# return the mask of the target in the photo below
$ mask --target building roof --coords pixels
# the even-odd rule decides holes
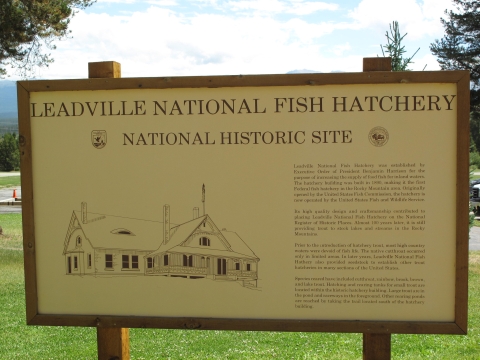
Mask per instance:
[[[87,223],[81,223],[81,211],[74,211],[72,216],[76,217],[85,235],[95,249],[112,249],[136,251],[145,251],[152,252],[147,256],[154,256],[160,253],[168,252],[189,253],[210,256],[235,257],[258,259],[256,255],[240,237],[236,232],[226,231],[220,231],[208,215],[204,215],[179,225],[170,223],[170,239],[167,244],[163,244],[163,222],[131,218],[88,212]],[[185,246],[184,244],[190,237],[205,221],[214,229],[217,236],[226,249],[215,249],[207,247],[199,247]]]
[[[128,250],[151,251],[155,249],[162,240],[163,230],[163,222],[108,215],[88,212],[88,220],[86,224],[81,222],[81,211],[74,211],[74,214],[77,218],[87,238],[94,248],[123,249]]]
[[[228,231],[220,231],[208,215],[205,215],[198,218],[176,226],[171,228],[170,235],[170,241],[166,244],[162,243],[158,249],[147,256],[154,256],[158,254],[166,252],[189,253],[201,255],[207,255],[227,257],[247,257],[253,259],[258,259],[254,252],[250,249],[246,243],[239,237],[237,233]],[[217,235],[225,246],[225,250],[214,249],[207,247],[193,247],[183,245],[196,230],[206,221],[215,228]]]

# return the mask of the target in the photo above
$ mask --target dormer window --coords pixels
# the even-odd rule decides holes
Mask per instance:
[[[135,236],[135,234],[129,230],[124,228],[118,228],[120,229],[115,229],[111,231],[112,234],[123,235]]]
[[[210,246],[210,239],[206,237],[202,237],[200,238],[199,239],[199,245],[204,246]]]

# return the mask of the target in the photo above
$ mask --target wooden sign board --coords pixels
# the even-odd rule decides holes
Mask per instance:
[[[465,334],[467,327],[468,204],[469,72],[449,72],[398,72],[158,78],[19,81],[18,86],[27,307],[28,324],[89,326],[388,333],[426,333]]]

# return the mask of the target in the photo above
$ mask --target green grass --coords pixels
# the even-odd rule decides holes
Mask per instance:
[[[341,360],[362,359],[362,334],[254,332],[218,331],[196,331],[149,329],[130,329],[130,339],[131,359],[316,359]],[[0,221],[4,234],[0,238],[0,359],[97,359],[96,328],[30,326],[25,325],[25,302],[23,268],[23,258],[21,249],[21,214],[1,214]],[[476,360],[480,359],[480,252],[470,252],[469,285],[469,334],[465,336],[441,335],[392,335],[392,359],[413,360],[417,359]]]
[[[20,180],[20,176],[7,176],[5,177],[0,177],[0,188],[16,187],[21,185]]]

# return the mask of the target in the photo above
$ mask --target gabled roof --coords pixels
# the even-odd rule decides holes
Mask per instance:
[[[174,247],[181,245],[185,241],[194,233],[197,228],[199,228],[208,217],[208,214],[179,225],[170,228],[170,241],[166,244],[161,244],[157,250],[161,252],[167,251]]]
[[[249,257],[255,258],[258,259],[256,255],[240,237],[236,232],[226,231],[222,231],[222,234],[226,237],[228,242],[229,242],[236,253]]]
[[[238,235],[238,233],[226,231],[221,232],[208,215],[205,215],[198,218],[177,226],[171,228],[170,237],[170,241],[166,244],[162,243],[158,249],[147,256],[154,256],[158,254],[166,252],[189,253],[209,256],[236,257],[247,257],[253,259],[259,259],[254,253]],[[208,222],[215,230],[225,247],[225,250],[214,249],[207,247],[191,247],[183,245],[190,237],[204,222]]]
[[[73,217],[75,215],[86,236],[94,248],[119,249],[128,250],[151,251],[156,248],[162,240],[163,228],[163,222],[108,215],[88,212],[88,220],[86,224],[81,222],[81,211],[74,211]]]
[[[211,218],[207,214],[179,225],[171,223],[170,238],[168,244],[163,244],[163,222],[131,218],[88,212],[88,223],[81,223],[81,211],[73,211],[71,224],[77,221],[93,248],[100,249],[110,249],[144,251],[152,252],[147,256],[153,256],[157,254],[166,252],[189,253],[210,256],[239,257],[246,258],[259,259],[248,246],[235,232],[225,231],[220,231]],[[212,227],[225,248],[224,250],[214,249],[207,247],[192,247],[183,245],[205,221]],[[65,243],[65,250],[69,243]]]

